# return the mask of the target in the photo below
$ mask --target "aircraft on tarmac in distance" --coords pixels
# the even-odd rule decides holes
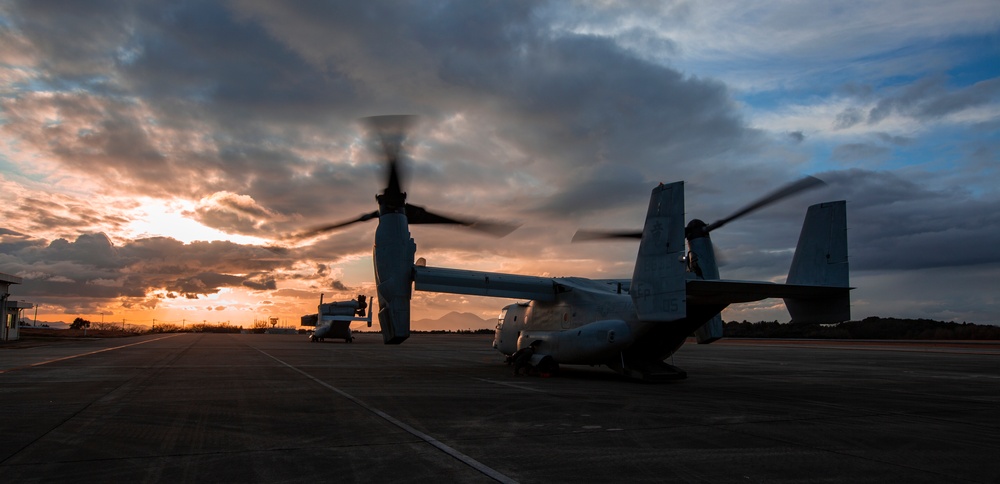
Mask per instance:
[[[368,306],[366,296],[360,295],[354,300],[323,303],[323,296],[321,293],[317,314],[307,315],[301,318],[301,326],[315,326],[316,328],[310,336],[310,342],[320,342],[327,338],[334,338],[343,339],[350,344],[354,339],[350,326],[353,321],[365,321],[370,328],[372,324],[371,314],[365,314]]]
[[[685,378],[686,372],[664,362],[694,333],[699,343],[709,343],[722,337],[721,311],[731,304],[781,297],[795,322],[838,322],[850,319],[846,226],[846,201],[815,204],[808,209],[786,284],[720,279],[710,232],[739,217],[787,197],[823,183],[811,176],[771,193],[727,217],[709,225],[695,218],[684,227],[684,182],[662,184],[652,189],[643,230],[632,232],[578,232],[575,241],[622,237],[640,239],[638,254],[631,279],[590,279],[578,277],[542,277],[426,266],[424,259],[415,260],[416,244],[410,235],[409,224],[454,223],[502,237],[518,227],[512,225],[442,216],[407,203],[398,178],[399,157],[406,130],[415,119],[411,116],[380,116],[366,119],[367,125],[381,137],[389,174],[386,188],[377,196],[378,210],[351,220],[314,229],[302,235],[311,236],[377,217],[373,258],[379,303],[379,322],[385,344],[401,344],[409,335],[411,289],[524,300],[528,302],[507,305],[500,314],[492,346],[507,356],[536,342],[532,363],[540,372],[553,372],[561,365],[604,365],[629,377],[653,382]]]

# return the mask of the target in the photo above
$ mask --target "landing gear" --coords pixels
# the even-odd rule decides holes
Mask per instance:
[[[535,369],[539,376],[544,377],[548,377],[553,375],[557,373],[559,369],[558,363],[553,360],[550,356],[546,356],[536,365]]]

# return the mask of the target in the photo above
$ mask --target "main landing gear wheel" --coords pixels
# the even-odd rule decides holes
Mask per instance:
[[[557,373],[559,369],[559,365],[551,357],[547,356],[541,360],[536,367],[536,370],[539,376],[544,377],[548,377],[553,375]]]

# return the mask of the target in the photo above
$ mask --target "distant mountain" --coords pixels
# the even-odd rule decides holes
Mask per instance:
[[[411,321],[411,329],[421,331],[440,330],[453,331],[464,330],[493,329],[496,325],[496,318],[485,319],[471,313],[453,311],[437,319],[423,319]]]
[[[54,329],[67,329],[69,326],[69,324],[61,321],[51,322],[53,321],[41,321],[33,322],[29,319],[22,319],[21,327],[34,327]]]

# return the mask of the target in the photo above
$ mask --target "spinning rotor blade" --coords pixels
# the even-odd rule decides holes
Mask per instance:
[[[462,219],[453,218],[430,212],[422,207],[410,204],[406,204],[406,215],[410,224],[448,224],[459,225],[476,230],[498,237],[503,237],[519,227],[519,225],[485,221],[466,218]]]
[[[512,224],[466,218],[458,218],[432,213],[422,207],[406,203],[406,194],[403,187],[400,165],[400,157],[403,153],[403,144],[419,117],[415,115],[387,115],[362,118],[360,122],[369,136],[376,136],[381,145],[384,162],[387,168],[385,187],[376,198],[379,204],[379,210],[361,215],[357,218],[329,225],[316,227],[293,237],[300,238],[311,237],[356,223],[378,218],[385,213],[405,213],[409,224],[446,224],[459,225],[498,237],[505,236],[520,226]]]
[[[585,230],[578,230],[574,235],[571,242],[584,242],[588,241],[627,238],[641,239],[642,235],[642,231],[607,231]]]
[[[396,160],[401,150],[402,145],[410,131],[419,119],[417,115],[385,115],[366,117],[360,120],[362,125],[379,137],[385,155],[387,160]]]
[[[780,188],[756,201],[748,205],[727,217],[710,224],[704,228],[704,232],[709,232],[718,228],[731,221],[788,197],[803,191],[817,187],[826,184],[821,180],[812,176],[808,176],[804,178]]]
[[[821,180],[810,175],[802,179],[780,188],[748,205],[729,216],[704,227],[703,231],[707,233],[722,226],[731,221],[798,193],[810,189],[826,184]],[[612,231],[578,230],[574,236],[571,242],[580,242],[600,240],[628,238],[641,239],[642,231]]]
[[[367,221],[378,217],[379,215],[377,210],[373,212],[364,214],[358,217],[358,218],[333,224],[316,227],[308,231],[296,235],[295,238],[306,238],[311,237],[341,228],[355,223]]]
[[[378,137],[381,143],[385,161],[388,166],[388,174],[383,196],[390,196],[394,201],[401,198],[405,200],[405,193],[402,189],[398,166],[402,145],[412,128],[418,120],[418,116],[412,115],[386,115],[362,118],[361,124]]]

